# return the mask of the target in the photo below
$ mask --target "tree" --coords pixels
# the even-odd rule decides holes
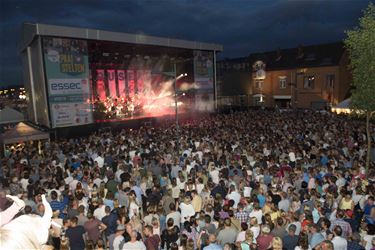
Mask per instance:
[[[350,66],[353,76],[353,88],[351,100],[352,102],[352,108],[363,111],[366,117],[367,150],[366,167],[367,172],[370,165],[371,143],[370,119],[375,113],[375,4],[370,3],[366,10],[364,10],[363,15],[359,20],[359,27],[356,27],[354,30],[346,31],[347,37],[344,42],[350,58]]]

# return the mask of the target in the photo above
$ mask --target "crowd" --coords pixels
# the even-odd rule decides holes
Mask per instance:
[[[88,137],[35,144],[28,144],[21,150],[7,151],[1,161],[0,176],[1,180],[0,201],[1,216],[0,245],[1,249],[121,249],[212,250],[227,249],[258,250],[333,249],[375,249],[375,175],[372,162],[367,171],[365,165],[367,141],[364,122],[333,114],[308,111],[282,113],[266,111],[252,111],[227,114],[206,115],[199,119],[186,121],[179,127],[179,141],[176,140],[175,126],[167,124],[153,128],[147,127],[131,130],[97,132]]]

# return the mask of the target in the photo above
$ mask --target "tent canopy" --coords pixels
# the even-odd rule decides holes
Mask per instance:
[[[24,121],[24,115],[20,112],[16,110],[9,107],[5,107],[4,109],[0,110],[0,124],[15,123],[22,121]]]
[[[335,108],[348,109],[350,108],[351,103],[351,99],[349,98],[341,102],[336,105]]]
[[[17,143],[27,141],[38,140],[49,139],[49,136],[50,137],[48,132],[44,132],[34,128],[22,122],[20,122],[13,128],[5,132],[0,138],[1,141],[4,145],[9,144]]]

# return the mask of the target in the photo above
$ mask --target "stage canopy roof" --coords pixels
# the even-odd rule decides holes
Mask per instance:
[[[4,124],[15,123],[22,121],[24,121],[24,115],[20,112],[16,110],[9,107],[5,107],[4,109],[0,110],[0,124]]]
[[[0,140],[4,145],[8,144],[12,144],[21,142],[37,140],[42,140],[49,139],[49,134],[48,132],[44,132],[30,126],[22,122],[20,122],[13,128],[7,131],[0,136]]]
[[[200,42],[169,38],[158,37],[141,34],[133,34],[100,30],[75,27],[60,26],[34,23],[25,23],[23,26],[22,38],[18,48],[21,53],[34,39],[37,36],[50,36],[70,38],[94,40],[118,42],[145,45],[150,45],[170,47],[198,50],[222,51],[224,46],[217,44]]]

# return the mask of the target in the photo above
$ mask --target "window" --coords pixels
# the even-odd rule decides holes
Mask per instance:
[[[279,76],[279,88],[281,89],[285,89],[286,87],[286,83],[287,79],[286,76]]]
[[[333,74],[329,74],[331,75],[327,75],[326,78],[326,89],[333,89],[334,87],[335,75]]]
[[[255,83],[255,88],[257,89],[261,89],[263,84],[263,81],[256,80]]]
[[[305,76],[304,79],[304,88],[307,89],[314,89],[315,77],[316,76]]]

